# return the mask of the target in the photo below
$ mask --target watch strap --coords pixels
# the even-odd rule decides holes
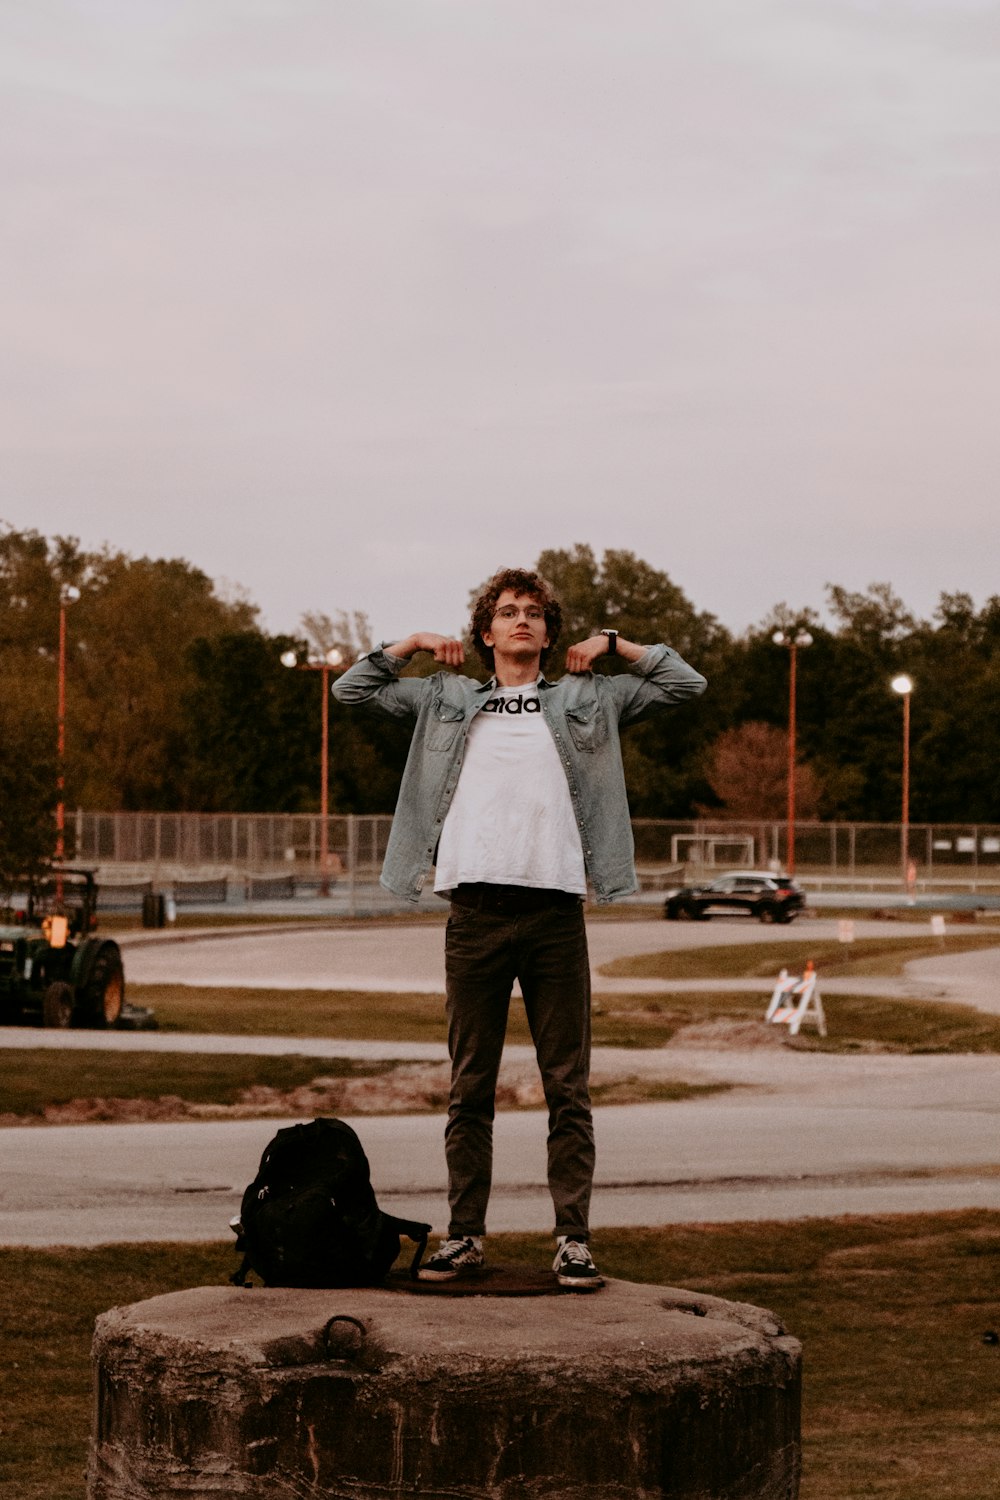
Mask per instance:
[[[602,629],[599,633],[605,635],[608,641],[608,654],[613,655],[617,654],[618,631],[614,629]]]

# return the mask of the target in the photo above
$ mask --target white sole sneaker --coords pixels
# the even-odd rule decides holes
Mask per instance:
[[[418,1280],[437,1282],[448,1281],[475,1274],[484,1268],[485,1259],[480,1240],[474,1237],[467,1237],[460,1239],[445,1240],[429,1261],[418,1270]]]

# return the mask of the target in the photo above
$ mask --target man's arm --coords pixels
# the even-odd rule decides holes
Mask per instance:
[[[630,664],[630,673],[604,679],[618,708],[619,722],[623,725],[634,723],[655,709],[702,694],[707,686],[707,680],[667,645],[644,646],[625,640],[619,635],[616,641],[616,654]],[[570,647],[566,658],[567,670],[577,673],[590,671],[594,661],[610,652],[607,635],[598,634]]]
[[[600,633],[570,647],[566,656],[566,669],[572,673],[581,673],[591,670],[594,661],[600,657],[609,654],[609,639],[605,634]],[[628,662],[636,662],[644,655],[648,647],[630,642],[618,635],[616,639],[616,655]]]
[[[389,646],[382,646],[361,658],[332,685],[333,696],[340,702],[361,706],[398,718],[415,718],[431,680],[427,678],[399,679],[399,673],[411,658],[420,651],[432,652],[436,661],[451,666],[461,666],[464,660],[464,649],[460,641],[430,632],[417,632]]]
[[[408,661],[421,650],[432,653],[436,661],[449,666],[458,667],[464,664],[464,648],[462,642],[456,639],[429,632],[417,632],[390,646],[381,648],[390,656]]]

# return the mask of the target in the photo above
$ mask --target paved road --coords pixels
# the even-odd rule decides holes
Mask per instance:
[[[744,1088],[687,1103],[607,1108],[597,1111],[599,1159],[593,1219],[595,1225],[733,1220],[973,1206],[1000,1208],[1000,1058],[835,1058],[786,1053],[678,1052],[657,1062],[676,1076],[738,1080]],[[94,1244],[110,1240],[219,1239],[275,1125],[272,1120],[202,1124],[52,1127],[4,1131],[5,1168],[0,1193],[0,1242],[11,1244]],[[442,1122],[431,1116],[356,1119],[381,1198],[398,1212],[444,1224]],[[500,1116],[491,1225],[494,1229],[545,1227],[552,1213],[544,1190],[544,1120],[536,1111]],[[653,1066],[648,1053],[627,1059],[634,1072]]]
[[[238,929],[216,934],[137,935],[124,937],[129,981],[138,984],[181,983],[196,986],[381,990],[444,993],[443,932],[440,923],[405,926],[398,925],[261,931],[241,935]],[[600,968],[620,956],[749,942],[766,942],[775,949],[775,971],[782,966],[782,952],[790,942],[829,941],[833,931],[830,921],[806,920],[790,929],[737,920],[691,924],[656,921],[592,921],[588,930],[595,991],[601,993],[655,991],[662,988],[704,990],[720,987],[716,981],[641,981],[602,977]],[[830,993],[876,993],[950,999],[1000,1013],[1000,950],[969,955],[949,955],[908,965],[905,979],[846,979],[822,981]],[[854,925],[857,938],[902,935],[898,922],[858,920]],[[724,987],[767,992],[767,982],[725,980]]]
[[[735,1050],[673,1047],[658,1053],[597,1049],[596,1071],[661,1072],[692,1081],[720,1080],[741,1085],[729,1093],[691,1102],[600,1109],[597,1121],[599,1160],[593,1223],[600,1225],[770,1218],[978,1206],[1000,1208],[1000,1057],[822,1056],[766,1047]],[[200,1124],[26,1128],[3,1131],[4,1174],[0,1182],[0,1242],[11,1244],[91,1244],[114,1240],[220,1238],[275,1123],[253,1121]],[[397,927],[313,932],[308,938],[273,932],[210,941],[131,944],[127,963],[132,979],[164,978],[194,983],[242,983],[440,990],[441,928]],[[357,1120],[381,1197],[399,1212],[429,1218],[440,1229],[445,1215],[440,1119],[397,1116]],[[185,1038],[140,1034],[50,1033],[21,1030],[0,1035],[0,1045],[112,1046],[126,1052],[151,1048],[441,1058],[437,1044],[348,1043],[290,1038]],[[491,1222],[494,1229],[545,1227],[551,1213],[544,1182],[544,1120],[536,1112],[503,1115],[497,1125],[497,1168]],[[771,941],[778,955],[789,934],[748,924],[716,923],[706,927],[600,922],[591,927],[595,966],[622,953],[743,939]],[[928,993],[997,1004],[1000,953],[929,959]],[[791,936],[829,935],[829,925],[802,923]],[[858,923],[859,937],[887,925]]]

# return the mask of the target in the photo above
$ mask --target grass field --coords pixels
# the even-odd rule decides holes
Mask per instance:
[[[313,1059],[294,1055],[295,1038],[446,1042],[443,997],[420,993],[212,988],[176,986],[131,986],[130,996],[155,1010],[163,1032],[242,1034],[287,1037],[291,1051],[282,1057],[136,1052],[124,1056],[92,1050],[8,1049],[0,1075],[0,1113],[31,1117],[51,1105],[82,1099],[160,1099],[168,1095],[197,1104],[234,1105],[255,1086],[285,1091],[309,1084],[318,1077],[344,1079],[379,1075],[394,1068],[393,1062],[356,1063],[343,1059]],[[846,1052],[876,1049],[904,1052],[1000,1053],[1000,1017],[955,1004],[856,995],[825,995],[829,1035],[821,1040],[811,1031],[782,1041],[791,1048]],[[642,1049],[663,1047],[684,1028],[722,1023],[761,1024],[770,984],[762,979],[761,991],[664,992],[658,995],[596,994],[592,1026],[596,1044]],[[763,944],[748,949],[727,947],[625,961],[663,978],[661,959],[683,960],[684,977],[700,977],[709,966],[716,972],[745,974],[765,965],[773,975],[774,959]],[[624,1092],[612,1084],[595,1089],[595,1103],[691,1097],[692,1087],[661,1080],[629,1080]],[[880,940],[858,961],[863,965],[899,963],[899,951]],[[522,1007],[515,1000],[510,1012],[509,1041],[530,1042]],[[903,940],[907,956],[925,943]],[[358,1107],[378,1113],[378,1101]]]
[[[1000,1214],[969,1210],[963,1213],[604,1231],[594,1237],[595,1254],[605,1272],[632,1280],[684,1287],[771,1307],[804,1345],[804,1500],[996,1500],[1000,1470],[1000,1345],[983,1339],[1000,1328]],[[0,1367],[4,1372],[0,1483],[5,1500],[81,1500],[91,1410],[89,1348],[95,1315],[109,1307],[182,1287],[224,1283],[235,1261],[230,1246],[153,1246],[75,1250],[0,1249]],[[492,1258],[545,1265],[552,1249],[546,1236],[504,1235],[488,1241]]]
[[[41,1048],[8,1050],[0,1074],[0,1113],[27,1120],[44,1116],[46,1110],[76,1101],[93,1101],[104,1109],[54,1114],[57,1123],[123,1118],[118,1101],[153,1101],[218,1106],[240,1105],[259,1116],[312,1113],[441,1113],[447,1108],[447,1065],[444,1061],[419,1091],[408,1091],[402,1103],[376,1088],[366,1097],[338,1090],[335,1084],[349,1080],[386,1078],[402,1065],[397,1061],[357,1061],[340,1058],[309,1058],[292,1054],[269,1056],[139,1052],[122,1055],[97,1050],[66,1053]],[[590,1094],[595,1105],[616,1105],[641,1101],[670,1102],[727,1090],[727,1083],[693,1084],[667,1077],[625,1077],[593,1083]],[[320,1095],[307,1101],[252,1097],[252,1091],[275,1090],[285,1093],[315,1084]],[[540,1092],[537,1100],[512,1100],[501,1091],[498,1108],[542,1107]],[[169,1108],[155,1117],[172,1117]]]
[[[432,995],[343,991],[235,989],[132,985],[129,995],[155,1009],[163,1031],[418,1041],[445,1041],[443,998]],[[793,1045],[847,1051],[876,1046],[905,1051],[1000,1052],[1000,1017],[953,1004],[852,995],[823,997],[830,1034],[824,1043],[803,1033]],[[595,995],[593,1029],[595,1044],[644,1048],[663,1046],[684,1026],[719,1020],[761,1021],[771,989],[762,983],[760,995],[741,991],[665,992],[661,995]],[[515,1002],[511,1008],[508,1041],[525,1043],[530,1039],[522,1008]]]
[[[259,1086],[288,1090],[311,1082],[316,1076],[351,1078],[382,1075],[396,1065],[391,1062],[359,1062],[340,1058],[320,1059],[289,1055],[275,1057],[171,1053],[131,1053],[126,1056],[100,1051],[61,1052],[50,1049],[10,1049],[4,1053],[0,1082],[0,1111],[23,1115],[37,1114],[48,1104],[95,1098],[155,1099],[170,1095],[193,1103],[235,1104],[245,1091]]]
[[[1000,932],[951,934],[941,939],[923,933],[862,939],[846,944],[832,937],[819,940],[790,939],[777,947],[773,942],[709,946],[622,957],[602,966],[599,972],[607,977],[663,980],[749,978],[772,979],[781,965],[794,972],[810,960],[825,977],[858,976],[894,976],[902,974],[907,961],[980,950],[1000,946]]]

